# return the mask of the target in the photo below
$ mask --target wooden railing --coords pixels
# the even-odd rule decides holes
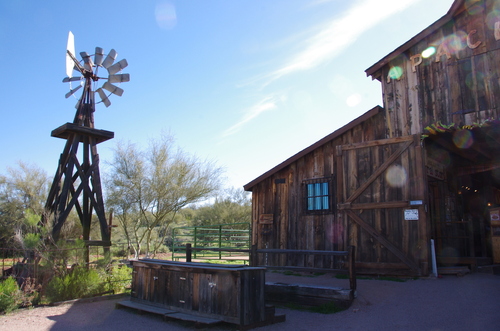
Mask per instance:
[[[289,269],[299,271],[323,271],[345,273],[349,274],[350,289],[355,291],[357,286],[355,264],[355,246],[349,246],[347,251],[333,251],[311,250],[274,249],[257,249],[256,245],[253,245],[250,250],[246,249],[209,248],[192,247],[189,243],[186,246],[186,262],[192,262],[192,255],[193,251],[200,251],[207,250],[217,252],[230,252],[249,253],[250,259],[250,266],[256,267],[259,266],[263,266],[270,269]],[[257,254],[285,254],[289,255],[293,254],[310,255],[337,256],[346,257],[347,261],[347,269],[341,268],[334,269],[328,268],[294,267],[296,266],[277,266],[257,265]]]

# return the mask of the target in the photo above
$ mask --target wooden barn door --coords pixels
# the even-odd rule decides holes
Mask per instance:
[[[357,247],[357,267],[367,272],[417,275],[428,273],[428,252],[427,248],[428,234],[427,220],[425,208],[425,181],[423,155],[419,136],[415,135],[340,146],[337,147],[337,185],[338,219],[344,226],[344,242]]]

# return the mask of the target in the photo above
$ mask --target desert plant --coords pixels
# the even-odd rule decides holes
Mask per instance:
[[[102,269],[102,274],[103,279],[106,279],[106,291],[112,291],[114,294],[123,293],[131,286],[132,270],[131,268],[125,265],[119,265],[115,263],[111,265],[106,269]]]
[[[17,308],[18,308],[20,302],[21,292],[18,285],[16,281],[13,277],[10,277],[0,283],[0,312],[7,313]]]
[[[72,299],[90,297],[98,294],[104,291],[104,284],[99,274],[96,270],[77,267],[66,275],[53,278],[48,284],[45,292],[47,299],[51,302],[63,301]]]
[[[34,278],[28,278],[24,280],[24,281],[20,289],[20,298],[19,307],[29,307],[38,304],[40,301],[40,295],[41,285],[37,283]]]

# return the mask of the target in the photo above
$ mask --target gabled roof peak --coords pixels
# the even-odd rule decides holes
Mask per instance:
[[[416,44],[430,35],[440,28],[445,24],[451,20],[459,13],[465,10],[465,4],[466,0],[455,0],[451,7],[445,15],[425,29],[389,54],[373,65],[365,70],[367,76],[372,76],[373,79],[379,79],[377,72],[398,56],[406,51]],[[470,0],[471,3],[479,2],[484,0]]]

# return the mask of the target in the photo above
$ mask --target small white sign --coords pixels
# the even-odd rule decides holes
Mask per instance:
[[[406,209],[405,211],[404,209],[404,214],[405,220],[410,221],[414,220],[418,220],[419,218],[419,216],[418,209]]]

